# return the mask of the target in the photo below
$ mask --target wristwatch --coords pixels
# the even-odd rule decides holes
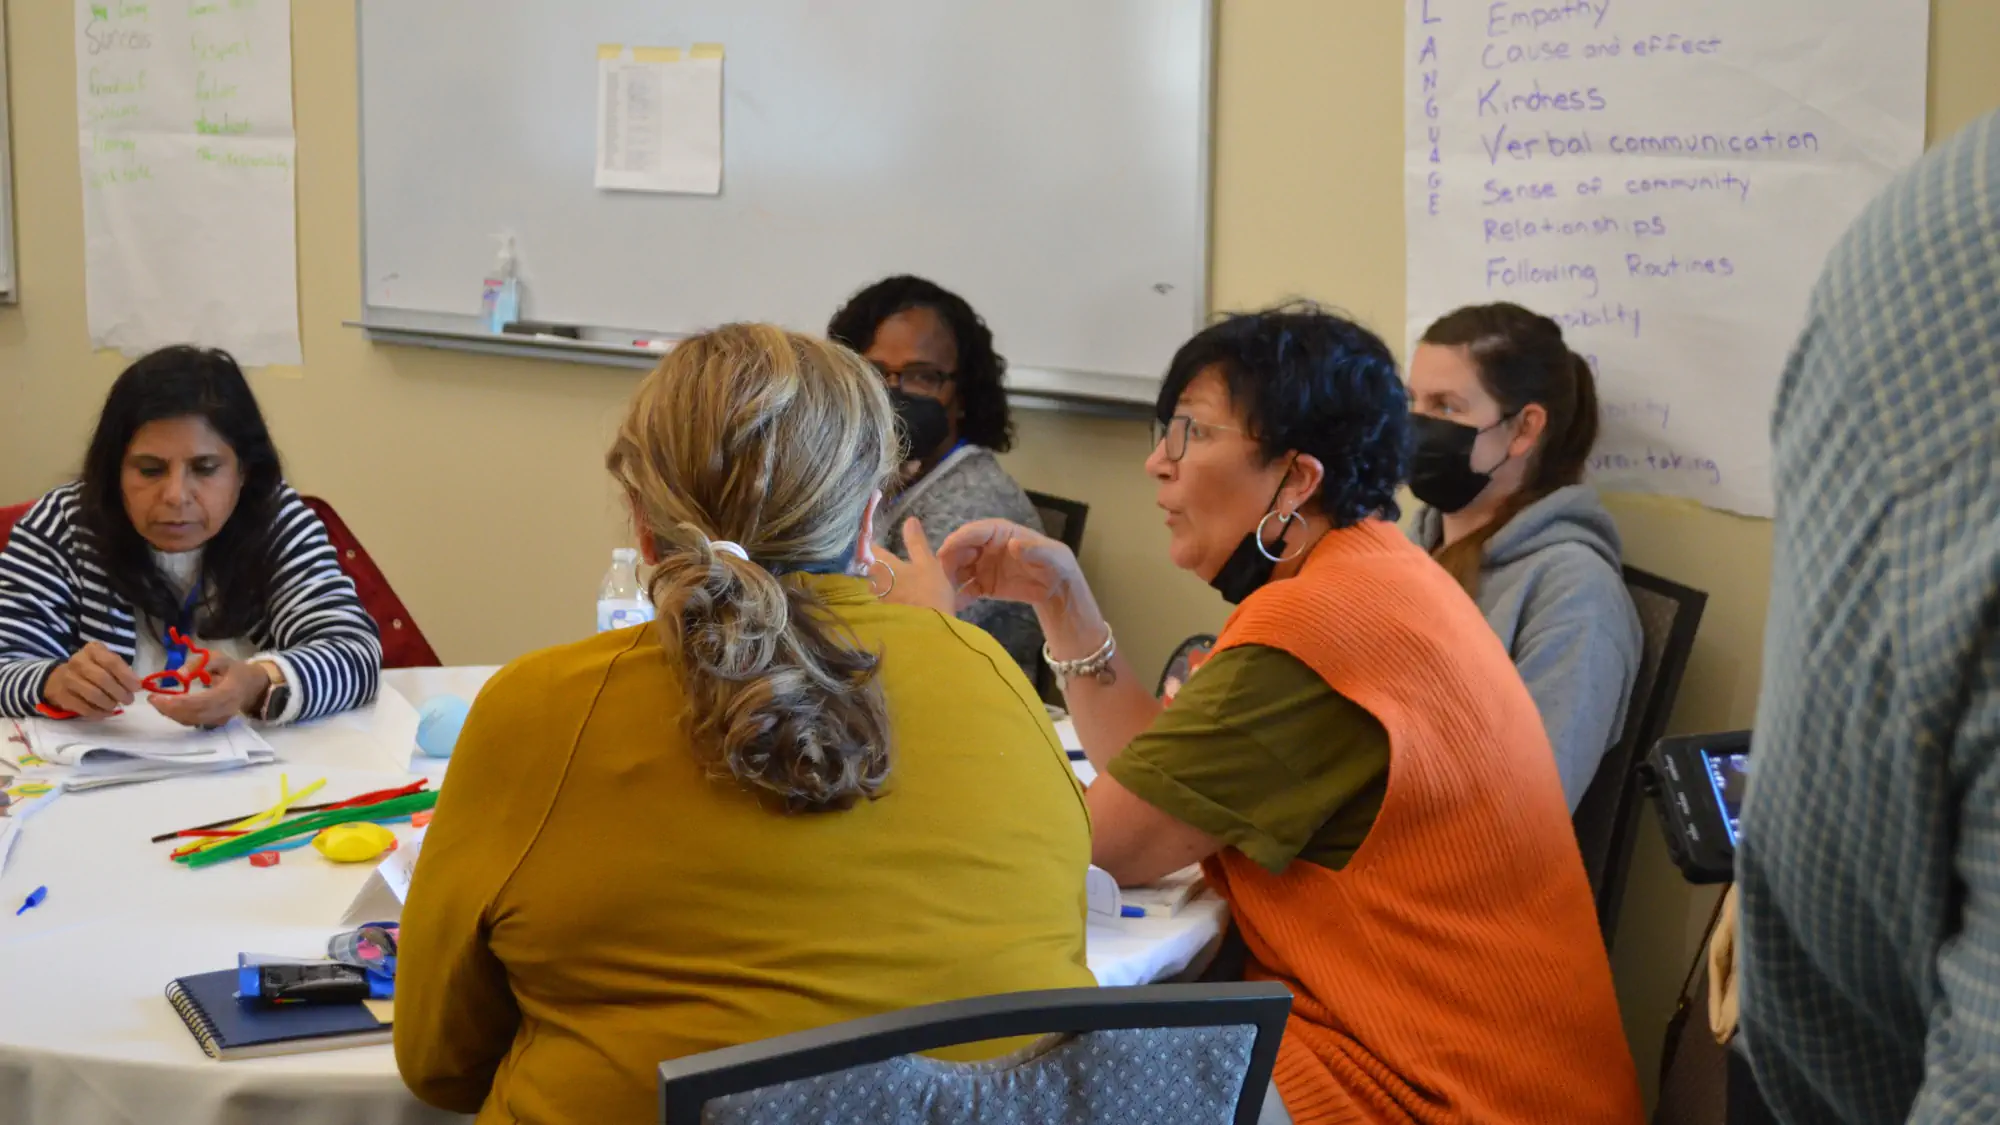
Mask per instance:
[[[272,722],[288,710],[292,686],[288,683],[283,667],[274,660],[259,660],[252,662],[270,679],[270,684],[262,696],[261,701],[253,706],[253,716],[262,722]]]

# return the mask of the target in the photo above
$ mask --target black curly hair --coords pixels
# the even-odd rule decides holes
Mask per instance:
[[[1164,425],[1172,416],[1186,387],[1206,368],[1220,369],[1233,407],[1239,409],[1267,464],[1294,451],[1319,459],[1325,474],[1319,497],[1320,509],[1336,529],[1351,526],[1373,515],[1392,520],[1401,515],[1395,492],[1405,476],[1411,433],[1407,396],[1392,353],[1379,337],[1342,314],[1298,300],[1260,311],[1227,315],[1195,335],[1174,356],[1156,402],[1156,417]]]
[[[954,382],[963,415],[958,424],[960,438],[1000,453],[1011,449],[1014,435],[1004,383],[1006,359],[995,351],[991,329],[962,297],[928,280],[910,275],[898,275],[876,282],[857,292],[830,320],[827,337],[861,354],[869,350],[880,324],[899,313],[919,308],[929,308],[942,320],[954,338],[958,359]]]

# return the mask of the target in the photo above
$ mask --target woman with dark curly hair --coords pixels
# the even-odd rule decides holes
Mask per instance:
[[[1346,318],[1303,305],[1229,317],[1197,334],[1174,357],[1157,402],[1157,444],[1147,462],[1171,536],[1170,557],[1237,605],[1211,657],[1164,706],[1133,673],[1071,555],[1059,542],[999,520],[969,524],[911,567],[904,586],[937,602],[959,590],[1032,604],[1097,779],[1088,792],[1094,862],[1126,884],[1145,883],[1201,861],[1245,940],[1247,976],[1285,982],[1297,995],[1279,1056],[1268,1121],[1637,1123],[1641,1106],[1591,898],[1546,733],[1520,676],[1465,590],[1396,529],[1396,489],[1407,465],[1411,417],[1393,357],[1381,340]]]
[[[917,519],[928,542],[939,542],[965,522],[997,517],[1042,530],[1036,511],[1023,489],[1000,464],[996,455],[1012,448],[1013,432],[1004,383],[1006,360],[995,351],[992,331],[963,298],[925,279],[904,275],[882,280],[856,293],[829,323],[828,337],[867,357],[888,384],[907,448],[906,462],[877,526],[877,544],[896,556],[907,556],[906,526]],[[992,632],[1032,680],[1043,637],[1029,608],[1005,601],[981,600],[958,607],[959,618]]]

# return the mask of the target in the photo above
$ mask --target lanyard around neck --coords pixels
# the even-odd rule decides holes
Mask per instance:
[[[163,627],[162,639],[166,671],[176,671],[183,665],[188,654],[186,646],[178,643],[173,639],[173,632],[177,630],[182,637],[192,639],[195,611],[199,600],[202,584],[202,577],[198,574],[195,582],[184,601],[177,621],[166,623]]]

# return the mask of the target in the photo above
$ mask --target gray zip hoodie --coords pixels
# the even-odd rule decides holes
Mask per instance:
[[[1551,742],[1569,807],[1573,814],[1608,748],[1622,735],[1632,686],[1642,659],[1641,624],[1621,577],[1621,542],[1611,517],[1590,485],[1563,487],[1518,513],[1486,542],[1476,602],[1510,653],[1541,714]],[[1419,513],[1409,535],[1420,547],[1433,551],[1442,540],[1442,516],[1428,507]]]

